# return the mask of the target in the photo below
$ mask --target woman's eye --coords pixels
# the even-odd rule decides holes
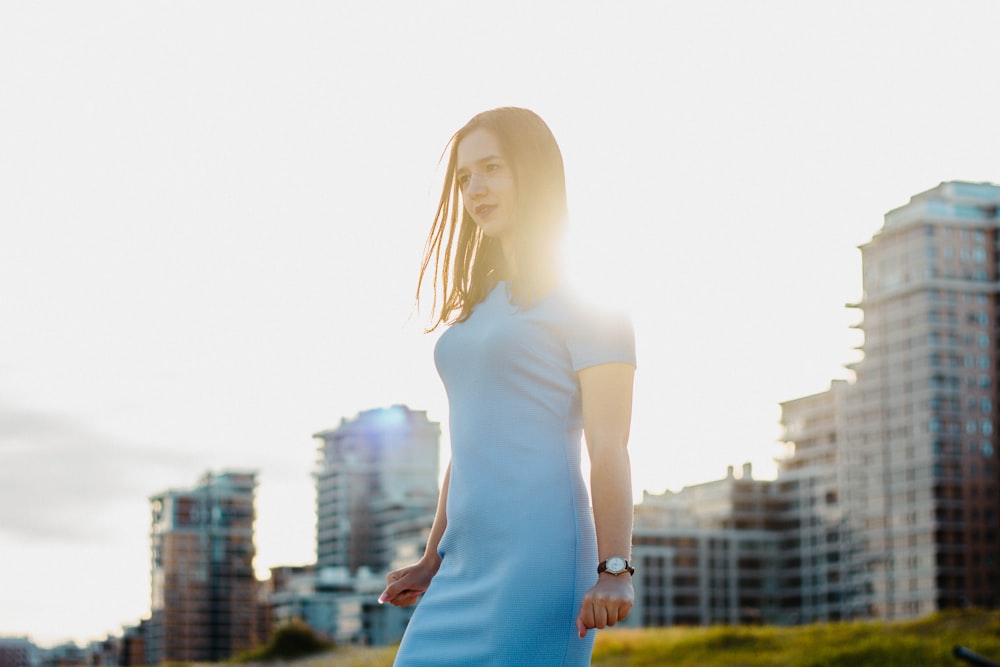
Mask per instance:
[[[471,178],[468,174],[463,174],[458,177],[458,182],[461,187],[466,187],[469,182]]]
[[[486,169],[487,173],[493,173],[501,169],[501,165],[497,163],[492,163],[487,165]]]

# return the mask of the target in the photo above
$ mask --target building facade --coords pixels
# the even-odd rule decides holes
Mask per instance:
[[[385,576],[360,567],[353,575],[344,568],[325,568],[317,570],[314,566],[271,568],[273,589],[270,600],[274,624],[279,627],[293,620],[302,620],[318,633],[338,644],[387,645],[400,641],[414,607],[398,607],[378,603],[378,598],[385,586]]]
[[[39,661],[38,648],[26,637],[0,636],[0,667],[37,667]]]
[[[832,386],[829,395],[803,399],[837,405],[826,438],[834,443],[832,449],[794,426],[800,411],[793,401],[785,404],[786,438],[797,451],[829,449],[836,460],[836,484],[829,518],[839,522],[843,561],[836,576],[843,576],[843,612],[848,617],[895,619],[919,617],[943,608],[969,606],[1000,607],[998,519],[1000,508],[996,440],[1000,358],[1000,276],[998,272],[998,240],[1000,185],[948,182],[913,197],[909,203],[886,214],[884,227],[862,246],[863,296],[853,307],[862,310],[863,358],[850,366],[855,376],[852,383]]]
[[[440,425],[427,419],[426,413],[399,405],[388,408],[364,411],[351,420],[344,419],[337,428],[317,433],[319,459],[315,475],[317,488],[317,568],[346,568],[352,575],[363,567],[375,572],[387,571],[404,556],[422,555],[436,508],[438,492]]]
[[[224,472],[220,474],[207,473],[193,489],[170,490],[152,497],[151,565],[152,577],[151,616],[146,626],[147,664],[154,665],[169,662],[220,662],[253,645],[255,637],[255,609],[257,582],[253,571],[256,474],[250,472]]]
[[[787,530],[786,501],[777,495],[777,486],[773,481],[753,480],[749,463],[745,464],[741,478],[736,478],[731,466],[723,479],[686,487],[677,493],[647,494],[635,510],[632,557],[636,565],[636,602],[625,625],[648,626],[779,623],[789,621],[784,597],[788,595],[783,544]]]
[[[851,618],[849,586],[846,568],[852,552],[841,498],[844,470],[838,446],[838,434],[843,431],[844,403],[847,382],[835,380],[828,391],[784,402],[781,407],[784,440],[790,449],[778,463],[777,492],[784,500],[787,528],[782,544],[785,595],[784,603],[787,620],[801,623],[839,621]]]

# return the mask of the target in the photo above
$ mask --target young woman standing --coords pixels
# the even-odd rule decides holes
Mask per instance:
[[[380,601],[407,606],[423,595],[406,631],[396,659],[396,667],[589,666],[594,629],[614,625],[627,617],[633,602],[630,559],[632,516],[631,474],[627,447],[635,365],[634,334],[627,316],[595,311],[562,282],[557,268],[560,237],[568,215],[562,155],[548,126],[533,111],[504,107],[476,115],[451,138],[443,191],[427,245],[419,284],[430,274],[434,287],[435,325],[448,325],[435,347],[435,362],[449,398],[452,454],[425,554],[417,563],[390,573]],[[591,465],[591,499],[581,474],[581,434],[585,437]]]

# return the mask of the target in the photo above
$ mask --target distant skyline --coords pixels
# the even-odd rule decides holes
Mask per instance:
[[[550,124],[565,154],[572,219],[568,256],[575,275],[597,298],[621,301],[634,312],[638,366],[631,448],[636,495],[723,477],[727,466],[752,462],[756,476],[773,477],[780,401],[821,391],[857,356],[859,314],[843,307],[861,294],[859,246],[880,228],[883,214],[944,180],[1000,181],[1000,91],[995,82],[997,2],[724,2],[624,4],[516,2],[497,7],[425,3],[76,3],[65,1],[0,4],[0,498],[0,634],[28,635],[40,644],[98,639],[146,616],[149,609],[149,497],[165,489],[192,486],[206,470],[259,470],[256,570],[314,558],[313,434],[367,409],[403,403],[447,427],[447,405],[430,356],[438,333],[422,334],[428,315],[413,308],[416,273],[436,194],[437,161],[450,134],[480,109],[512,104],[533,108]]]

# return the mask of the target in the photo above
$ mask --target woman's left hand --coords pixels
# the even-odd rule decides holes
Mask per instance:
[[[601,573],[598,582],[585,594],[576,623],[580,638],[584,637],[589,629],[600,629],[613,626],[627,617],[633,605],[634,599],[634,591],[630,574],[613,575]]]

